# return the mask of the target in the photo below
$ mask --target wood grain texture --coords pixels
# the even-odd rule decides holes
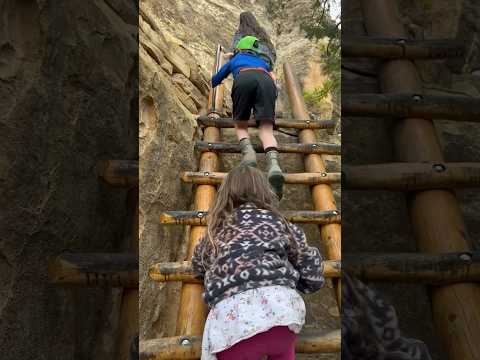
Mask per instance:
[[[412,92],[411,94],[350,94],[342,98],[342,116],[383,117],[406,118],[441,119],[476,122],[480,122],[480,101],[477,97],[457,96],[424,95]]]
[[[308,112],[305,117],[301,119],[285,119],[283,118],[279,119],[275,119],[275,127],[278,128],[305,129],[329,129],[334,128],[336,124],[336,120],[311,120],[309,117]],[[216,118],[212,116],[200,116],[197,120],[198,124],[203,127],[233,128],[235,123],[232,118]],[[255,120],[249,120],[248,127],[257,127]]]
[[[480,163],[447,163],[441,162],[419,163],[400,163],[393,163],[350,166],[346,165],[342,167],[342,187],[346,189],[377,190],[409,191],[418,190],[459,188],[480,187]]]
[[[347,254],[343,254],[344,267],[344,271],[354,275],[359,278],[375,281],[402,282],[409,282],[429,284],[441,284],[443,285],[451,283],[480,281],[480,252],[462,252],[458,253],[444,253],[440,254],[418,253],[401,253],[387,254],[369,253]]]
[[[387,59],[437,59],[459,57],[463,56],[465,47],[461,42],[449,39],[427,40],[413,40],[402,38],[378,38],[360,36],[356,37],[342,37],[341,48],[342,56],[361,57],[373,57]]]
[[[195,277],[191,266],[191,262],[187,261],[182,262],[170,262],[154,264],[150,268],[149,275],[152,280],[160,282],[175,281],[180,281],[194,283],[202,283],[201,279]],[[324,263],[324,276],[330,278],[336,277],[337,279],[340,275],[341,269],[341,263],[337,260],[326,260]]]
[[[409,282],[438,285],[465,282],[480,282],[480,252],[445,253],[440,254],[420,253],[365,253],[343,254],[344,271],[361,279],[373,281],[402,282]],[[195,277],[189,261],[173,262],[160,263],[152,265],[149,271],[149,275],[152,280],[161,282],[178,281],[201,283],[201,279]],[[341,260],[324,260],[324,276],[328,278],[338,278],[342,270]]]
[[[135,254],[112,253],[63,253],[49,264],[49,279],[51,283],[62,285],[74,285],[92,287],[113,287],[138,288],[138,258]]]
[[[201,348],[202,336],[177,336],[175,337],[165,338],[152,340],[148,340],[140,342],[140,360],[148,360],[195,359],[199,359],[201,355]],[[341,333],[339,329],[328,333],[310,334],[300,334],[296,342],[296,352],[301,353],[335,353],[340,351],[341,343]]]
[[[339,183],[341,180],[341,173],[328,173],[324,171],[320,172],[296,173],[284,174],[286,184],[293,184],[310,185]],[[187,183],[201,184],[216,185],[220,185],[222,181],[227,177],[227,173],[205,171],[207,172],[185,172],[181,174],[181,180]]]
[[[333,223],[339,223],[341,220],[340,210],[331,210],[329,211],[283,211],[282,213],[288,221],[295,223],[301,223],[320,224],[318,225]],[[167,211],[160,214],[160,223],[166,225],[207,225],[208,221],[208,212],[200,211]]]
[[[306,154],[313,153],[318,154],[341,155],[341,145],[337,144],[326,143],[304,144],[286,143],[278,145],[278,151],[281,153],[299,153]],[[240,145],[237,143],[233,144],[225,143],[210,143],[203,141],[196,141],[196,149],[197,149],[203,152],[210,151],[221,153],[240,153]],[[263,153],[264,151],[262,144],[252,144],[257,153]]]

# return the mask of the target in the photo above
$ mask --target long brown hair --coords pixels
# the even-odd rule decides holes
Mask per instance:
[[[264,173],[254,167],[243,165],[239,165],[230,171],[219,188],[216,199],[208,215],[207,238],[211,249],[214,255],[218,254],[218,246],[216,236],[221,229],[231,220],[235,209],[241,205],[247,203],[252,203],[258,208],[268,210],[275,214],[285,225],[290,238],[293,236],[290,224],[280,212],[278,209],[278,198],[268,182]],[[207,246],[203,247],[202,260],[203,262]]]
[[[247,11],[241,13],[239,17],[239,25],[237,31],[245,36],[250,35],[255,36],[267,46],[273,54],[277,55],[276,54],[275,48],[269,36],[263,27],[259,24],[254,15],[251,12]]]

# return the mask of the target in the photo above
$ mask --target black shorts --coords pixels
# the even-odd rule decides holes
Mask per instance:
[[[275,104],[277,96],[277,89],[275,83],[268,73],[256,70],[248,70],[246,71],[241,71],[235,79],[233,85],[232,91],[233,111],[233,117],[234,121],[240,121],[249,120],[253,108],[255,119],[258,125],[260,121],[269,121],[274,123],[275,115]]]

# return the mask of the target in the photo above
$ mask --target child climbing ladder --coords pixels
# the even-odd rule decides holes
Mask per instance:
[[[307,245],[305,233],[300,228],[288,222],[278,209],[278,201],[261,171],[243,163],[230,171],[218,191],[216,199],[209,214],[207,231],[195,249],[192,261],[192,268],[204,281],[204,298],[210,309],[205,326],[202,348],[202,360],[224,360],[259,359],[267,355],[269,359],[284,360],[295,360],[295,334],[299,333],[305,321],[305,303],[295,289],[310,294],[324,285],[322,258],[318,249]]]
[[[212,78],[212,88],[216,87],[232,72],[234,79],[232,90],[233,112],[233,119],[235,123],[236,134],[240,144],[243,157],[242,163],[253,167],[257,166],[256,153],[250,141],[248,130],[248,121],[253,111],[259,130],[259,136],[268,159],[268,179],[278,197],[282,198],[284,179],[279,163],[278,144],[273,134],[273,129],[275,121],[275,104],[277,96],[277,91],[273,76],[271,67],[257,52],[260,46],[259,40],[254,36],[245,36],[237,43],[232,59],[223,66]]]

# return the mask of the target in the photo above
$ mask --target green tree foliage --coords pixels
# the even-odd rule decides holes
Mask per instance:
[[[340,19],[332,19],[331,12],[332,7],[338,5],[339,0],[312,0],[312,10],[301,24],[301,28],[306,32],[308,38],[316,40],[326,39],[326,45],[321,44],[320,54],[323,72],[328,76],[329,80],[325,82],[322,87],[311,92],[305,94],[306,101],[318,103],[329,94],[336,98],[340,95],[341,78],[341,24]]]

